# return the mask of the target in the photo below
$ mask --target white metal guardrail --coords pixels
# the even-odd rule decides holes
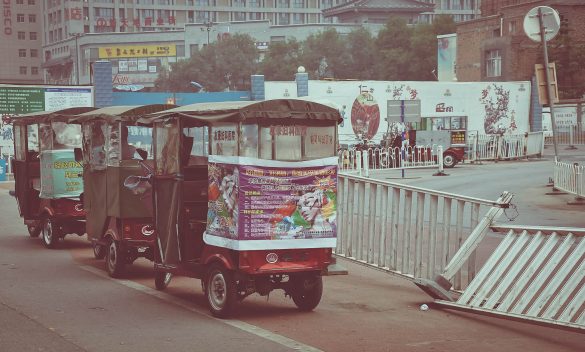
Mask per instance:
[[[573,124],[558,126],[558,130],[556,136],[557,144],[562,145],[574,146],[577,145],[585,145],[585,127],[582,122]],[[545,145],[553,145],[553,140],[552,133],[549,131],[545,139]]]
[[[492,222],[511,201],[512,196],[506,192],[496,201],[460,196],[351,175],[342,172],[339,176],[338,243],[336,254],[362,264],[389,272],[409,279],[422,278],[430,279],[442,271],[471,233],[487,231]],[[455,276],[455,289],[460,289],[466,286],[475,275],[478,263],[474,254],[466,266],[457,272]]]
[[[338,151],[339,161],[339,168],[342,170],[359,170],[363,169],[376,170],[399,169],[419,168],[438,167],[438,150],[437,146],[412,146],[399,148],[397,147],[388,147],[384,148],[380,147],[359,150],[355,148],[346,149]]]
[[[472,161],[516,159],[531,157],[537,157],[541,156],[544,150],[544,136],[543,132],[532,132],[518,135],[484,135],[469,133],[467,147],[468,152],[467,156],[467,160]]]
[[[572,164],[558,161],[555,161],[553,183],[554,188],[574,195],[578,198],[585,198],[585,180],[584,176],[585,170],[585,166],[581,166],[576,163]]]
[[[457,299],[434,296],[428,286],[422,287],[433,296],[440,299],[435,302],[444,307],[503,318],[568,329],[585,333],[585,232],[585,228],[558,228],[511,226],[494,226],[492,230],[506,234],[501,242],[472,281]],[[447,290],[449,285],[448,280],[460,263],[453,261],[435,282]],[[474,249],[482,238],[470,238],[475,244],[462,244]]]

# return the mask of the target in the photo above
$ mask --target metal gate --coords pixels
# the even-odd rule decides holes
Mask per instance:
[[[569,329],[585,333],[585,229],[508,226],[500,227],[494,226],[492,231],[507,233],[500,244],[467,287],[456,300],[451,298],[449,275],[459,264],[449,264],[441,276],[433,282],[418,280],[417,284],[433,297],[438,299],[436,303],[447,308],[467,311],[504,318]],[[461,253],[458,260],[465,259],[465,253]]]

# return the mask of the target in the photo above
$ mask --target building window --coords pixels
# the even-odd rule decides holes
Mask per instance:
[[[30,49],[30,57],[38,57],[38,50],[36,49]]]
[[[232,0],[232,7],[245,7],[245,0]]]
[[[501,55],[499,50],[491,50],[486,53],[486,77],[501,77]]]
[[[28,17],[29,22],[32,23],[36,23],[36,15],[34,14],[29,14]]]
[[[333,0],[321,0],[321,8],[325,9],[328,8],[332,7],[333,5]]]
[[[26,57],[26,51],[28,50],[24,49],[20,49],[18,51],[19,53],[19,57]]]
[[[36,3],[36,1],[34,0],[28,0],[28,5],[35,5]]]
[[[20,23],[24,23],[25,19],[25,15],[23,14],[17,14],[17,22]]]
[[[30,32],[29,35],[30,40],[37,40],[37,32]]]
[[[292,23],[295,24],[303,24],[304,22],[304,14],[298,13],[296,13],[291,16],[293,16],[293,20]]]
[[[286,25],[290,24],[289,15],[288,13],[279,13],[278,16],[278,25]]]
[[[246,13],[244,12],[234,12],[233,15],[233,20],[236,21],[245,21],[246,19]]]
[[[253,12],[249,13],[249,19],[252,20],[261,20],[262,18],[262,13],[260,12]]]
[[[31,67],[31,75],[38,75],[39,73],[39,68],[37,67]]]
[[[303,8],[305,7],[304,0],[293,0],[293,8]]]
[[[508,25],[509,33],[511,35],[513,35],[517,33],[517,21],[515,20],[511,20]]]
[[[248,0],[248,3],[249,7],[256,8],[261,7],[261,0]]]
[[[290,6],[290,0],[278,0],[278,7],[281,8],[289,8]]]
[[[26,33],[22,31],[19,31],[17,35],[18,39],[21,40],[25,40],[26,38]]]
[[[16,0],[16,4],[24,4],[24,0]]]
[[[27,67],[25,66],[20,66],[19,69],[19,73],[22,75],[27,75]]]

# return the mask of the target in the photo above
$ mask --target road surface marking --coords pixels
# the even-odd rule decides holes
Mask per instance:
[[[87,265],[81,265],[80,268],[101,277],[118,283],[127,287],[157,298],[169,303],[179,306],[184,309],[216,320],[225,324],[281,345],[298,351],[317,352],[321,352],[321,350],[286,337],[242,321],[236,320],[213,318],[206,309],[191,306],[187,304],[182,300],[164,292],[156,290],[138,283],[129,280],[119,279],[114,279],[110,277],[103,271]]]

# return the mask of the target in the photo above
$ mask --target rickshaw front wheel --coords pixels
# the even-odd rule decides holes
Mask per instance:
[[[172,278],[172,274],[170,272],[156,271],[155,272],[155,286],[157,290],[163,290],[167,288],[170,283]]]
[[[96,243],[94,243],[93,246],[93,251],[95,259],[103,259],[106,255],[106,249],[104,245]]]
[[[38,225],[27,225],[27,229],[30,237],[35,238],[39,236],[41,232],[42,228],[41,229],[41,224],[36,224]]]
[[[216,317],[225,318],[229,316],[233,311],[237,302],[237,294],[236,283],[232,272],[228,270],[221,265],[216,263],[211,265],[206,276],[206,295],[211,314]]]
[[[317,307],[321,300],[323,289],[323,284],[321,275],[314,277],[302,277],[294,278],[292,282],[293,285],[291,295],[296,306],[302,311],[311,311]]]
[[[41,228],[42,236],[43,243],[47,248],[52,249],[56,248],[59,242],[59,237],[54,231],[54,225],[50,218],[45,218],[42,222]]]
[[[106,264],[106,270],[111,277],[116,278],[121,277],[124,271],[125,267],[125,257],[123,249],[119,242],[113,239],[111,239],[107,248],[105,266]]]

